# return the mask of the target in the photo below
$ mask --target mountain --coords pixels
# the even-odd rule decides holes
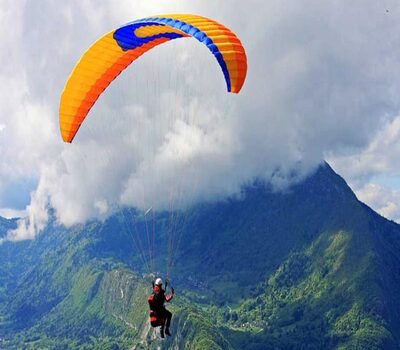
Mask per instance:
[[[239,195],[216,202],[199,204],[183,213],[156,213],[152,220],[129,209],[124,209],[104,222],[92,222],[67,229],[56,224],[54,219],[34,241],[14,243],[7,242],[0,246],[0,349],[157,349],[400,349],[400,226],[383,218],[358,200],[342,178],[327,165],[323,164],[307,179],[282,193],[275,192],[261,180],[244,187]],[[150,282],[145,265],[148,253],[146,243],[151,243],[154,236],[157,249],[154,264],[161,272],[171,256],[168,245],[180,243],[169,271],[177,295],[168,308],[173,312],[172,337],[163,341],[148,327],[146,297],[151,291]],[[16,223],[0,220],[0,231],[10,226]]]
[[[0,238],[4,237],[6,235],[7,231],[12,229],[16,227],[16,219],[7,219],[0,217]]]

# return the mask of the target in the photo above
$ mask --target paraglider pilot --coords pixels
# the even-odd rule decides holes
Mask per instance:
[[[164,338],[164,328],[165,330],[165,334],[169,336],[171,335],[169,330],[172,314],[172,313],[165,308],[164,303],[166,302],[170,302],[174,295],[174,288],[171,287],[171,293],[168,295],[164,294],[167,292],[163,289],[161,277],[156,279],[152,281],[153,293],[148,298],[150,309],[150,322],[153,327],[161,326],[160,333],[161,337]],[[168,281],[165,282],[165,289],[168,285]]]

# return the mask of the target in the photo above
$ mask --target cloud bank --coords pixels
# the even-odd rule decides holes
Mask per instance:
[[[0,65],[1,86],[0,123],[0,192],[30,178],[29,198],[26,202],[26,218],[20,221],[17,230],[9,233],[9,240],[31,239],[47,224],[49,207],[53,208],[58,221],[68,226],[94,218],[103,218],[124,205],[147,209],[185,208],[198,200],[212,200],[238,192],[242,184],[259,177],[269,180],[279,189],[304,176],[328,156],[337,170],[350,168],[347,174],[357,186],[359,196],[381,208],[389,216],[399,214],[384,200],[381,189],[368,185],[371,176],[393,169],[398,157],[394,150],[388,154],[384,136],[398,126],[400,72],[397,68],[400,56],[400,34],[392,29],[398,25],[400,12],[398,2],[355,1],[351,4],[314,1],[270,1],[266,3],[232,0],[206,4],[202,1],[137,1],[133,7],[130,1],[111,2],[75,1],[59,4],[49,1],[3,2],[1,6]],[[96,103],[73,144],[63,144],[58,133],[58,107],[59,97],[69,73],[84,50],[102,34],[124,23],[152,14],[190,12],[214,18],[234,30],[241,39],[247,51],[249,68],[247,80],[241,93],[237,96],[225,93],[224,80],[218,66],[207,50],[193,40],[178,40],[159,47],[142,57],[118,77]],[[0,209],[18,209],[13,201],[3,196],[0,200]],[[353,163],[354,157],[363,158],[360,168]],[[388,196],[396,207],[397,193]]]
[[[400,162],[400,117],[399,115],[379,128],[369,144],[360,151],[356,153],[352,152],[338,155],[330,161],[350,182],[357,195],[363,202],[367,203],[385,217],[390,218],[400,223],[400,169],[398,165]]]

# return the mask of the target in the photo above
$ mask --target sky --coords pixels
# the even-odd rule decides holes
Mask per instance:
[[[67,226],[93,219],[103,219],[123,206],[133,206],[143,210],[183,209],[199,201],[211,201],[239,193],[242,186],[258,177],[270,181],[278,191],[304,178],[326,159],[346,180],[359,198],[385,217],[400,222],[400,26],[400,3],[395,0],[370,1],[366,0],[321,2],[316,0],[272,0],[267,2],[251,0],[179,1],[74,1],[65,2],[22,0],[17,2],[1,0],[0,9],[0,216],[21,217],[17,230],[9,232],[8,240],[32,239],[44,228],[49,219],[49,208],[53,208],[58,222]],[[113,82],[96,103],[72,144],[63,144],[58,129],[58,104],[65,83],[78,58],[100,36],[130,21],[160,13],[194,13],[215,19],[235,32],[244,45],[248,59],[248,75],[241,93],[236,95],[226,93],[225,83],[218,65],[205,47],[194,40],[176,40],[156,48],[136,61]]]

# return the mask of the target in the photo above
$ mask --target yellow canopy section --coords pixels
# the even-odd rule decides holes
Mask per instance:
[[[85,52],[77,63],[67,81],[61,96],[59,114],[60,129],[63,140],[71,143],[81,124],[100,95],[115,78],[130,64],[144,53],[156,46],[170,40],[186,37],[193,37],[207,46],[218,62],[224,75],[228,91],[236,93],[240,91],[245,79],[247,70],[247,61],[245,51],[240,41],[233,32],[215,21],[197,15],[177,14],[141,19],[127,24],[106,34],[98,40]]]

